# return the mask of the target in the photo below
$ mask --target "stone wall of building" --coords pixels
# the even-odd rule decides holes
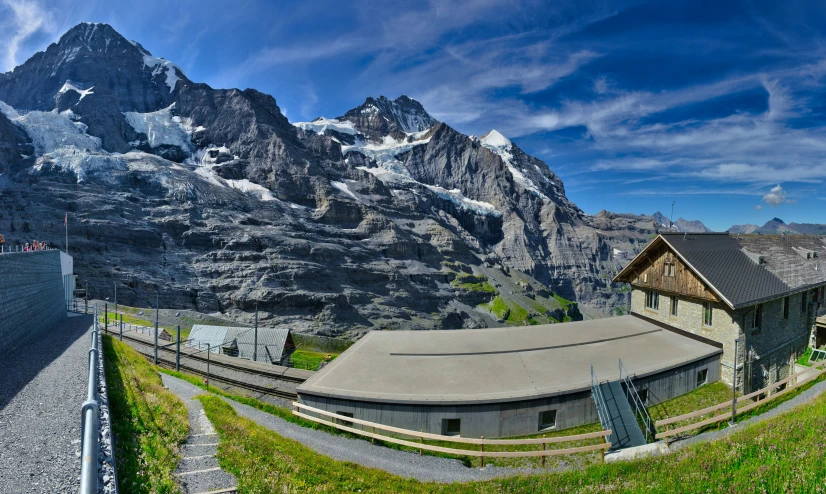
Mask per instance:
[[[36,337],[43,332],[53,330],[66,316],[63,281],[61,270],[60,252],[56,250],[49,251],[10,253],[0,255],[0,352],[6,351],[21,343],[26,339]]]
[[[658,310],[653,310],[645,307],[645,290],[633,289],[631,311],[723,344],[722,370],[721,375],[723,381],[730,385],[733,381],[735,346],[736,337],[744,338],[744,342],[738,350],[738,387],[744,386],[749,391],[759,389],[788,376],[793,367],[793,363],[808,345],[810,330],[807,324],[808,313],[802,310],[801,293],[789,297],[789,318],[783,318],[782,298],[763,303],[762,322],[759,329],[743,332],[744,317],[753,307],[734,311],[719,303],[712,303],[712,326],[703,325],[703,303],[699,300],[680,298],[678,302],[678,313],[676,317],[671,315],[671,295],[660,293]]]

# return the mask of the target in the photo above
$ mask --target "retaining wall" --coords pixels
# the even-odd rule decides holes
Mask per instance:
[[[44,332],[53,330],[66,316],[66,307],[64,299],[64,289],[59,249],[49,251],[10,253],[0,255],[0,352],[6,351],[19,344],[27,338],[35,337]]]

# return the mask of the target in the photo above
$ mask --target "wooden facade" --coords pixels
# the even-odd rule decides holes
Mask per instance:
[[[630,265],[625,268],[615,281],[627,282],[636,288],[645,289],[652,289],[667,294],[673,294],[703,300],[718,302],[719,298],[672,250],[665,241],[660,238],[648,246]]]

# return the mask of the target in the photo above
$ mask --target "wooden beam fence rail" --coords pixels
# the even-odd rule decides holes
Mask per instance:
[[[296,409],[292,413],[301,418],[355,434],[416,449],[463,456],[486,458],[546,457],[588,452],[609,450],[611,444],[607,442],[607,437],[611,435],[611,430],[570,436],[546,438],[520,439],[481,439],[449,436],[413,431],[371,422],[341,415],[294,402]],[[603,443],[585,446],[561,449],[547,449],[546,444],[568,442],[594,438],[603,438]],[[540,445],[543,450],[531,451],[484,451],[484,445]],[[423,443],[423,439],[428,439],[448,442],[479,445],[480,450],[461,449],[438,446]],[[383,430],[419,439],[416,442],[375,433],[375,429]],[[334,420],[371,427],[371,432],[339,423]],[[299,411],[299,408],[311,413],[333,418],[332,422]]]
[[[738,406],[735,411],[735,416],[753,409],[783,395],[816,378],[826,372],[826,361],[808,369],[792,375],[761,389],[735,399]],[[668,438],[709,425],[730,419],[730,413],[723,413],[691,424],[657,433],[654,438],[659,439]],[[667,426],[682,421],[700,417],[719,410],[732,409],[732,400],[693,412],[661,420],[654,423],[656,428]],[[784,389],[761,400],[760,396],[771,390],[790,383],[792,383]],[[756,397],[757,401],[745,404],[746,401]],[[801,381],[796,380],[805,374],[806,378]]]

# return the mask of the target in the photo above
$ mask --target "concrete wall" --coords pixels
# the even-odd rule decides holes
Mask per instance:
[[[483,436],[487,438],[520,436],[539,433],[540,412],[556,409],[556,429],[563,429],[598,421],[597,410],[588,390],[547,398],[512,402],[455,406],[445,406],[425,404],[412,405],[369,402],[322,397],[302,393],[299,398],[300,402],[313,407],[333,412],[352,413],[355,418],[416,431],[420,430],[437,434],[442,433],[442,419],[461,418],[461,436],[466,437],[478,437]],[[658,403],[686,393],[696,388],[697,370],[708,368],[708,383],[719,379],[719,355],[677,368],[634,380],[638,389],[649,389],[649,404]],[[618,379],[618,376],[599,376],[604,379]]]
[[[45,331],[51,330],[66,317],[66,311],[60,254],[58,250],[14,253],[0,255],[0,352],[8,350],[27,338],[35,337]]]

